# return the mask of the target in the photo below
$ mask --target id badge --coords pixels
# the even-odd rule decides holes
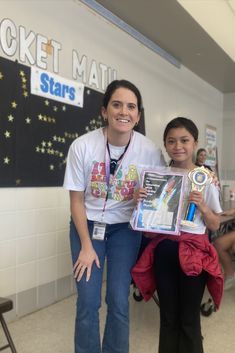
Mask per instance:
[[[103,241],[105,237],[106,224],[104,223],[96,222],[95,221],[92,235],[92,239],[99,240]]]

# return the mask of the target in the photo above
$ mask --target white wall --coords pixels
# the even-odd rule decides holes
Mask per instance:
[[[222,141],[223,95],[184,67],[178,69],[96,14],[80,3],[71,0],[51,1],[2,1],[0,3],[0,21],[4,18],[10,18],[17,26],[22,25],[27,29],[54,39],[63,44],[60,59],[60,75],[72,80],[72,49],[76,49],[80,56],[86,55],[91,63],[92,58],[98,62],[105,63],[117,70],[118,78],[125,78],[134,82],[141,90],[144,102],[147,135],[162,147],[162,140],[163,130],[167,122],[178,115],[189,117],[197,123],[200,131],[200,146],[204,146],[204,133],[206,123],[216,127],[218,134],[218,150],[221,151]],[[68,203],[68,194],[59,188],[20,188],[18,189],[0,189],[0,295],[12,295],[68,275],[71,271],[67,233],[69,216]],[[0,47],[0,56],[3,54]]]
[[[230,185],[230,187],[235,188],[235,160],[234,156],[235,150],[235,93],[224,94],[224,108],[223,135],[224,136],[223,143],[223,150],[222,169],[222,173],[223,177],[226,181],[226,184]]]

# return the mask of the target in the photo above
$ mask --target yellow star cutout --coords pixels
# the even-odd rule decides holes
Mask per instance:
[[[9,122],[13,122],[14,118],[12,115],[8,115],[8,120]]]
[[[10,132],[9,131],[5,131],[4,135],[5,135],[6,138],[10,138],[11,136]]]
[[[4,77],[1,71],[0,73],[0,79],[1,81]]]
[[[20,76],[24,76],[25,75],[24,71],[21,70],[20,72]]]
[[[28,97],[28,92],[26,91],[23,92],[24,97]]]
[[[14,108],[14,109],[17,107],[17,103],[14,101],[12,102],[11,103],[12,108]]]
[[[8,157],[5,157],[4,160],[4,164],[9,164],[10,160]]]
[[[25,118],[26,124],[30,124],[31,123],[31,119],[28,117],[26,119]]]

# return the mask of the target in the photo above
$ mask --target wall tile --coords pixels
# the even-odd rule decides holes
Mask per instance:
[[[16,263],[16,240],[11,240],[9,241],[1,241],[0,244],[0,269],[3,269],[9,267],[14,267]]]
[[[48,306],[56,301],[56,283],[55,281],[53,282],[42,285],[38,287],[38,307],[41,308]]]
[[[52,258],[42,259],[44,260],[39,260],[37,264],[38,280],[38,281],[37,285],[41,285],[52,282],[56,280],[57,268],[57,258],[55,257],[50,257]]]
[[[37,234],[53,232],[56,231],[56,209],[39,209],[41,210],[36,210],[36,220],[35,218],[36,232]]]
[[[16,207],[16,198],[15,189],[5,188],[1,188],[0,191],[0,212],[3,211],[15,211]]]
[[[57,230],[67,229],[69,228],[70,216],[70,212],[68,208],[64,208],[58,208],[57,211]]]
[[[28,263],[36,260],[36,238],[34,235],[33,237],[29,237],[17,239],[16,244],[16,257],[17,265],[22,264]]]
[[[43,208],[54,208],[58,206],[57,201],[57,197],[56,190],[54,190],[58,188],[54,188],[44,187],[46,188],[41,187],[40,188],[36,188],[34,192],[35,197],[34,204],[38,209]]]
[[[68,230],[65,230],[61,231],[57,231],[57,250],[58,254],[65,253],[71,252],[70,251],[70,247],[69,232]]]
[[[60,207],[64,207],[68,209],[70,209],[70,204],[69,191],[68,191],[63,188],[57,188],[56,192],[57,194],[57,206]]]
[[[17,289],[17,293],[20,292],[25,291],[32,288],[35,288],[36,286],[37,281],[36,264],[35,262],[31,262],[31,263],[24,264],[17,267],[16,270],[16,277]]]
[[[71,295],[72,294],[72,290],[71,277],[73,276],[69,275],[71,276],[64,277],[57,280],[57,300],[61,300]]]
[[[17,188],[16,191],[16,209],[19,210],[24,210],[33,209],[36,207],[37,207],[35,203],[35,188]]]
[[[3,270],[0,270],[0,294],[2,297],[6,297],[10,295],[12,295],[16,293],[16,270],[13,266],[12,268],[8,268]]]
[[[57,267],[58,267],[57,277],[58,279],[61,278],[68,276],[72,274],[72,262],[70,253],[66,254],[64,254],[58,255],[58,263]]]
[[[37,292],[36,288],[34,288],[18,293],[17,296],[17,315],[22,316],[33,312],[37,310],[38,309],[37,304]]]
[[[16,215],[16,233],[17,237],[27,236],[34,235],[36,230],[35,221],[36,213],[35,215],[35,210],[28,210],[24,211],[18,211]]]
[[[37,258],[40,259],[56,256],[56,233],[47,233],[43,235],[39,235],[37,238]]]
[[[9,213],[2,212],[1,214],[0,212],[0,241],[12,239],[16,237],[16,214],[15,212]]]

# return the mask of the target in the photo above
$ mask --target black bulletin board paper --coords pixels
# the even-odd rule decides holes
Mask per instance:
[[[67,153],[70,145],[74,139],[82,135],[103,125],[103,121],[100,115],[103,94],[92,89],[86,87],[84,91],[84,105],[82,109],[78,107],[53,100],[30,94],[30,67],[0,57],[0,187],[29,187],[52,186],[61,186],[63,182]],[[144,125],[144,117],[142,116],[138,130],[143,133],[145,132]]]

